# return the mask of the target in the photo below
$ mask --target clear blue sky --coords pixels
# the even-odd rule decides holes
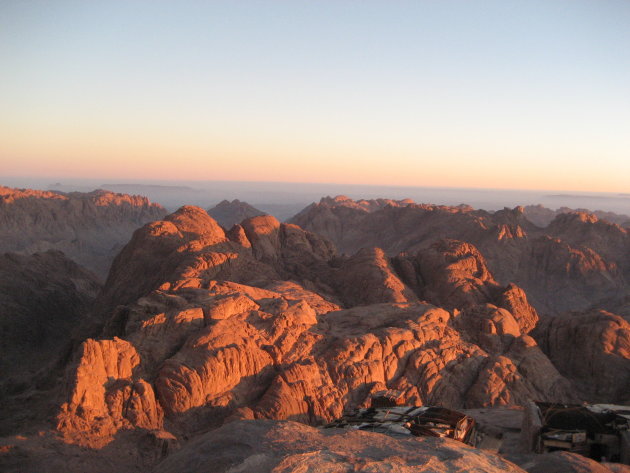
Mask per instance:
[[[413,1],[209,1],[205,2],[115,1],[0,1],[0,176],[104,177],[265,180],[313,182],[618,191],[630,190],[630,0]]]

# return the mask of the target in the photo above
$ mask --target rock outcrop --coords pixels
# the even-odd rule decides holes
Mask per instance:
[[[599,463],[595,461],[578,454],[559,451],[541,454],[515,454],[507,455],[506,457],[529,473],[630,473],[630,466],[612,463]]]
[[[616,265],[626,276],[630,276],[630,259],[628,255],[630,251],[630,230],[601,219],[593,214],[581,212],[559,214],[545,230],[549,235],[567,242],[575,247],[583,247],[591,249],[607,261]]]
[[[601,310],[593,310],[588,312],[567,314],[562,316],[544,318],[536,329],[534,335],[543,350],[562,374],[573,381],[582,398],[591,402],[630,404],[630,323],[626,318]]]
[[[208,210],[208,214],[222,226],[227,229],[228,229],[248,218],[265,215],[265,212],[257,209],[246,202],[236,199],[231,201],[224,200],[212,208]]]
[[[0,187],[0,252],[18,252],[24,254],[45,251],[51,249],[63,251],[67,256],[104,279],[115,255],[129,239],[134,230],[149,222],[163,217],[167,212],[159,205],[150,203],[145,197],[120,194],[99,190],[88,193],[62,193]]]
[[[350,242],[354,224],[370,213],[388,207],[404,207],[414,202],[410,200],[396,201],[388,199],[366,200],[355,201],[345,196],[337,196],[333,198],[324,196],[318,204],[314,203],[308,206],[288,221],[306,229],[309,228],[316,233],[325,236],[334,242],[341,251],[347,253],[354,253],[363,246],[371,247],[383,245],[374,245],[372,240]]]
[[[615,263],[611,263],[602,258],[599,254],[587,247],[575,247],[559,239],[543,236],[534,239],[528,243],[527,252],[520,256],[519,265],[520,269],[514,282],[525,289],[534,306],[541,312],[551,314],[558,314],[568,311],[584,310],[608,300],[617,298],[628,290],[623,276]]]
[[[345,431],[337,429],[320,430],[294,422],[262,421],[240,421],[231,423],[199,438],[157,466],[156,473],[178,473],[186,471],[205,473],[249,472],[254,473],[312,471],[332,472],[393,471],[403,473],[441,472],[446,473],[481,471],[488,473],[502,472],[521,473],[525,471],[513,464],[495,455],[474,449],[450,439],[420,438],[395,439],[382,434],[360,431]]]
[[[527,333],[535,323],[536,313],[519,287],[498,285],[478,250],[470,244],[445,239],[412,257],[400,255],[394,262],[379,249],[365,249],[350,257],[337,257],[333,246],[327,240],[269,216],[244,220],[238,238],[231,238],[204,210],[186,206],[164,219],[139,229],[117,258],[98,303],[107,321],[100,340],[88,340],[84,345],[68,375],[64,405],[59,416],[59,428],[67,438],[104,443],[121,429],[160,427],[160,408],[175,429],[190,435],[231,418],[266,418],[299,420],[316,424],[336,418],[346,409],[368,404],[372,392],[396,388],[410,404],[440,404],[451,408],[522,404],[532,398],[567,402],[575,399],[569,382],[560,375]],[[128,358],[130,368],[121,373],[121,368],[96,368],[92,375],[89,368]],[[133,398],[140,382],[144,398]],[[407,268],[400,278],[395,267]]]
[[[511,313],[522,332],[527,333],[535,327],[539,319],[537,311],[529,304],[525,291],[513,283],[505,287],[498,284],[491,273],[484,257],[473,245],[455,240],[440,240],[427,249],[421,250],[414,257],[402,254],[393,259],[393,264],[397,267],[403,281],[413,288],[421,299],[429,301],[435,305],[455,310],[467,309],[490,303]]]
[[[592,211],[585,209],[573,209],[566,207],[562,207],[558,209],[554,210],[545,207],[540,205],[529,205],[524,207],[524,213],[527,219],[539,227],[543,228],[547,226],[560,214],[581,212],[582,213],[589,213],[602,220],[628,228],[630,227],[630,216],[616,213],[599,210]]]
[[[104,290],[96,304],[102,314],[110,314],[116,306],[130,303],[158,288],[164,290],[187,287],[207,288],[214,281],[228,281],[259,286],[274,281],[292,278],[298,280],[314,277],[314,273],[334,255],[335,249],[327,240],[305,231],[294,225],[282,224],[271,216],[256,217],[244,221],[239,239],[225,232],[202,208],[190,206],[184,206],[161,221],[152,222],[135,232],[130,242],[115,259]],[[330,291],[323,282],[318,285],[310,279],[308,285]]]
[[[418,300],[417,296],[411,288],[404,284],[395,271],[390,261],[380,248],[364,248],[344,261],[339,263],[339,268],[333,274],[333,284],[341,299],[346,306],[367,305],[375,303],[392,302],[412,302]]]
[[[41,431],[36,435],[28,436],[22,435],[0,438],[0,470],[4,473],[112,473],[130,473],[151,472],[156,464],[170,454],[178,450],[180,443],[172,434],[163,430],[139,430],[120,432],[114,441],[98,448],[86,448],[86,446],[68,443],[54,433]]]
[[[472,306],[492,300],[496,297],[499,287],[488,269],[485,259],[474,245],[456,240],[440,240],[427,249],[419,251],[415,262],[419,269],[419,275],[424,284],[422,291],[426,299],[431,301],[437,305],[450,308],[460,308]]]
[[[431,247],[437,240],[454,239],[474,245],[487,259],[489,269],[501,285],[513,283],[523,288],[538,311],[554,314],[570,310],[584,310],[611,298],[616,298],[630,291],[626,281],[630,279],[629,241],[627,229],[580,214],[559,214],[547,228],[541,229],[526,219],[524,208],[506,209],[492,213],[463,206],[454,207],[420,204],[391,202],[380,206],[367,206],[344,197],[326,198],[306,208],[289,221],[301,227],[329,238],[342,253],[352,254],[364,247],[379,247],[391,258],[403,252],[412,255]]]
[[[134,373],[140,362],[140,358],[132,344],[117,338],[111,340],[86,340],[79,349],[75,363],[69,366],[68,390],[69,398],[61,407],[61,411],[58,417],[58,429],[65,435],[68,442],[89,445],[93,447],[102,445],[97,440],[108,441],[120,428],[137,427],[147,429],[158,429],[162,427],[163,411],[156,401],[152,386]]]

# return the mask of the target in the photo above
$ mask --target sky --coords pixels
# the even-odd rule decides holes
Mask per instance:
[[[416,186],[630,192],[630,0],[561,0],[301,1],[34,1],[0,0],[0,177],[220,180],[368,184]]]

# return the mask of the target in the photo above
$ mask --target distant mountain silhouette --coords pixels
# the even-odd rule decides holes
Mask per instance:
[[[225,228],[229,228],[248,218],[267,214],[245,202],[236,199],[231,201],[225,200],[222,201],[214,207],[208,210],[208,214],[216,220],[219,224]]]

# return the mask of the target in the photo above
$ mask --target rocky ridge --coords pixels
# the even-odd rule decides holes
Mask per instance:
[[[145,197],[114,193],[102,190],[85,193],[74,192],[62,193],[23,189],[16,189],[0,186],[0,252],[18,252],[22,254],[30,254],[51,249],[62,251],[67,256],[104,279],[115,255],[129,239],[133,231],[150,221],[161,218],[167,213],[161,206],[149,202]]]
[[[364,247],[379,247],[389,256],[395,256],[402,252],[413,253],[428,247],[439,239],[455,239],[473,244],[487,259],[489,268],[501,284],[514,283],[523,288],[534,306],[544,313],[555,314],[572,310],[586,310],[603,301],[625,296],[630,292],[627,283],[630,277],[630,236],[627,229],[600,219],[591,214],[579,213],[559,214],[547,228],[541,229],[526,219],[524,208],[506,209],[492,213],[463,206],[453,207],[399,202],[378,207],[363,206],[345,197],[322,199],[319,203],[309,206],[289,221],[328,238],[344,253],[351,254]]]
[[[586,209],[573,209],[566,207],[561,207],[555,210],[547,208],[539,204],[540,205],[528,205],[524,207],[524,211],[526,218],[539,227],[543,228],[549,225],[559,214],[580,212],[593,214],[599,219],[628,228],[630,228],[630,216],[613,212],[609,212],[600,210],[591,211]]]

